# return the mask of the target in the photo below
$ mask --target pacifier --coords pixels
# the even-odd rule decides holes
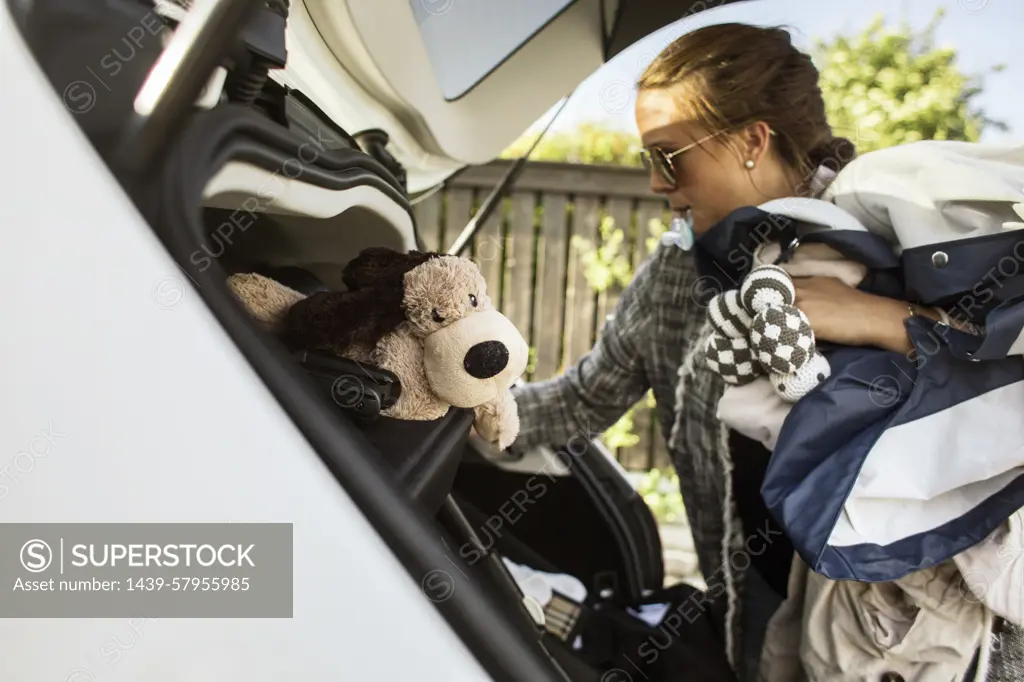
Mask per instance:
[[[672,219],[669,229],[662,237],[662,242],[673,244],[685,251],[690,251],[694,244],[693,221],[692,210],[687,210],[684,216],[676,216]]]

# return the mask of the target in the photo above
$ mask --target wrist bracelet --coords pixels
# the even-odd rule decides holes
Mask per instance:
[[[953,329],[976,336],[985,336],[985,331],[984,326],[977,324],[965,319],[960,319],[952,320],[949,314],[944,309],[937,307],[932,308],[941,316],[941,323]]]
[[[939,307],[933,307],[932,309],[936,311],[939,314],[941,323],[942,324],[948,327],[952,327],[950,318],[947,312],[943,309]]]
[[[973,323],[967,320],[957,320],[955,324],[948,313],[940,307],[935,306],[930,308],[940,317],[940,324],[953,329],[977,336],[985,336],[985,326]],[[920,308],[914,304],[908,303],[907,308],[911,317],[917,316],[922,314]]]

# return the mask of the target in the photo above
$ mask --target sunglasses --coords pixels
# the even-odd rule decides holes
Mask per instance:
[[[653,166],[664,180],[674,189],[677,184],[677,178],[676,169],[673,163],[674,158],[691,149],[725,132],[724,130],[706,136],[690,144],[671,152],[667,152],[660,148],[645,148],[640,151],[641,162],[649,174]]]

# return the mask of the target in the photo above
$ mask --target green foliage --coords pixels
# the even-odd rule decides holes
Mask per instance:
[[[601,434],[600,439],[604,445],[610,449],[627,448],[635,445],[640,441],[639,436],[634,433],[634,424],[633,419],[636,409],[635,405],[611,427]]]
[[[624,414],[615,424],[604,432],[599,438],[610,449],[631,447],[639,443],[639,438],[634,431],[634,416],[638,410],[652,410],[656,405],[652,391],[648,391],[645,397]]]
[[[531,156],[531,160],[588,164],[639,167],[640,140],[636,135],[593,122],[584,122],[576,130],[552,132],[545,136]],[[501,158],[518,158],[527,152],[538,136],[539,131],[522,136],[501,154]]]
[[[637,490],[651,510],[659,525],[679,523],[686,520],[685,508],[680,492],[678,474],[672,469],[663,470],[654,468],[644,474],[637,486]]]
[[[880,14],[860,34],[816,41],[813,53],[821,74],[820,80],[828,117],[835,134],[849,138],[857,147],[859,153],[925,139],[977,141],[987,126],[1006,130],[1005,124],[988,118],[972,104],[982,89],[982,76],[964,74],[956,64],[957,53],[954,49],[934,47],[934,33],[946,11],[940,8],[929,25],[915,34],[905,22],[896,29],[887,28]],[[995,73],[1004,67],[997,65],[990,70]]]
[[[657,249],[657,244],[661,237],[668,229],[668,225],[660,219],[653,218],[648,221],[648,235],[645,239],[645,246],[648,253],[652,253]]]
[[[635,275],[628,251],[625,246],[627,236],[622,228],[616,227],[614,218],[604,215],[599,226],[600,242],[596,247],[592,241],[573,234],[572,241],[573,247],[579,251],[584,269],[584,275],[592,289],[598,293],[606,291],[614,286],[622,288],[627,286]],[[661,236],[668,228],[664,221],[653,217],[647,224],[647,235],[644,239],[644,246],[648,254],[654,251]]]
[[[576,235],[572,237],[573,247],[580,252],[586,279],[595,292],[602,292],[617,284],[622,287],[626,287],[633,277],[632,266],[630,262],[628,252],[624,252],[625,236],[623,229],[616,227],[614,219],[610,216],[604,216],[599,226],[600,243],[596,248],[591,241]]]

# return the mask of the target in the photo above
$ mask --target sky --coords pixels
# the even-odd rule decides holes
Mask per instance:
[[[789,29],[797,46],[808,50],[816,39],[858,32],[881,13],[892,27],[905,19],[914,30],[926,27],[940,7],[947,11],[936,32],[936,45],[956,48],[960,70],[968,74],[983,73],[996,64],[1005,64],[1005,71],[985,76],[984,92],[975,99],[975,105],[984,109],[988,117],[1006,122],[1011,128],[1006,132],[991,129],[982,134],[981,142],[1024,142],[1024,0],[794,0],[753,0],[711,9],[680,20],[638,42],[599,69],[573,93],[569,103],[553,125],[552,130],[569,129],[584,121],[599,121],[619,129],[636,131],[633,110],[635,91],[633,85],[649,62],[676,37],[704,25],[736,21],[758,25],[783,25]],[[556,109],[556,104],[533,126],[532,131],[546,124]]]

